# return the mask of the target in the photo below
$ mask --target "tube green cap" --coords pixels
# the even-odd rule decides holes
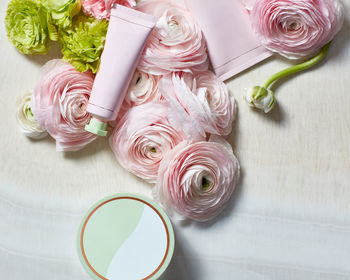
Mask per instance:
[[[107,134],[107,123],[101,121],[96,118],[92,117],[89,123],[85,126],[85,130],[94,134],[101,136],[106,136]]]

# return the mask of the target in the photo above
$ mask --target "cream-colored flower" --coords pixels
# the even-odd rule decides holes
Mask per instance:
[[[31,109],[31,99],[32,93],[28,92],[23,96],[19,99],[17,109],[17,119],[22,133],[28,137],[35,139],[41,139],[47,136],[47,131],[39,125],[35,119]]]
[[[246,93],[244,97],[244,98],[248,104],[252,107],[262,110],[266,113],[270,112],[274,107],[276,103],[273,92],[270,90],[263,87],[257,86],[255,86],[255,87],[247,89]]]

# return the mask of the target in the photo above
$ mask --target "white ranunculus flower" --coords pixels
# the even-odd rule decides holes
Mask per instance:
[[[36,120],[35,119],[31,109],[31,99],[32,93],[28,92],[23,96],[19,99],[17,109],[17,119],[22,133],[28,137],[35,139],[41,139],[47,136],[47,132],[44,128],[40,127]]]
[[[244,98],[250,106],[264,111],[266,113],[270,112],[274,107],[276,103],[273,92],[270,90],[259,86],[255,86],[255,87],[247,89]]]

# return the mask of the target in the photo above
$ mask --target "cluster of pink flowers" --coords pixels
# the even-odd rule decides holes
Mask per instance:
[[[138,3],[135,8],[158,17],[158,22],[147,43],[117,119],[113,124],[114,129],[109,138],[110,145],[117,159],[122,166],[137,176],[155,185],[154,196],[169,211],[194,220],[203,221],[210,219],[219,214],[227,203],[233,192],[239,176],[239,165],[228,142],[221,136],[230,134],[236,111],[235,100],[223,82],[208,70],[208,60],[205,41],[199,27],[185,8],[174,1],[167,0],[163,1],[150,0]],[[83,129],[91,117],[86,110],[95,76],[89,71],[82,73],[75,70],[73,66],[60,60],[53,60],[46,64],[31,99],[31,108],[38,125],[46,130],[56,141],[57,151],[73,151],[81,149],[97,137]],[[135,5],[135,1],[107,1],[107,8],[105,1],[83,0],[82,4],[84,12],[97,18],[108,18],[111,5],[115,3],[122,4],[130,7]]]
[[[239,164],[228,142],[221,136],[230,134],[236,111],[235,100],[223,82],[208,70],[208,61],[205,42],[200,29],[186,9],[173,1],[164,1],[148,0],[137,5],[136,9],[158,17],[158,22],[147,43],[120,113],[110,139],[110,145],[119,163],[129,171],[148,182],[155,183],[154,196],[171,214],[199,221],[209,220],[219,214],[227,203],[232,194],[239,176]],[[208,141],[211,135],[215,135],[216,141]]]
[[[198,221],[205,221],[213,218],[219,214],[230,199],[239,178],[239,165],[230,145],[223,137],[231,133],[236,113],[236,106],[234,98],[225,85],[208,68],[208,60],[205,40],[199,27],[188,11],[176,2],[171,0],[153,0],[143,1],[137,4],[134,0],[82,0],[83,12],[98,18],[109,18],[111,6],[116,3],[124,5],[155,16],[159,19],[147,43],[118,117],[114,124],[114,129],[109,139],[111,148],[120,164],[135,175],[155,185],[153,193],[155,198],[171,213]],[[312,55],[332,39],[339,30],[343,19],[342,8],[337,0],[300,0],[291,2],[287,0],[245,0],[250,6],[253,27],[264,45],[271,50],[291,58]],[[83,129],[91,116],[85,111],[95,77],[90,71],[82,73],[76,71],[73,66],[60,60],[53,60],[46,64],[31,98],[31,109],[40,129],[45,129],[56,141],[58,151],[73,151],[81,149],[97,137]],[[26,109],[20,116],[28,116],[32,124],[30,112]]]

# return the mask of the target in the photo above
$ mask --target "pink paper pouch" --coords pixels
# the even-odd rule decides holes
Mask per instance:
[[[244,7],[239,0],[186,0],[187,7],[192,13],[198,22],[202,30],[207,42],[209,57],[215,73],[223,81],[228,79],[272,55],[272,53],[263,47],[253,33],[250,23],[248,14]]]
[[[134,72],[147,39],[156,23],[156,18],[152,16],[121,5],[115,5],[111,10],[111,15],[104,50],[101,57],[100,67],[95,79],[87,110],[94,116],[103,121],[108,121],[115,120],[120,109]]]

